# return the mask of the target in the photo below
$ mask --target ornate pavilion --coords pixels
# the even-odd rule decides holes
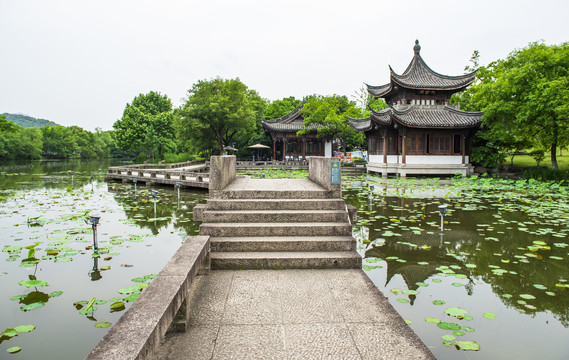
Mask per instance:
[[[461,111],[458,106],[449,105],[449,101],[452,94],[466,89],[475,79],[475,72],[459,76],[451,76],[439,74],[430,68],[421,57],[418,39],[413,47],[414,55],[406,70],[400,76],[390,67],[390,82],[380,86],[367,85],[367,92],[376,98],[383,98],[390,107],[378,112],[372,111],[370,117],[362,119],[349,119],[348,123],[356,130],[365,132],[368,142],[368,171],[383,173],[384,177],[389,173],[404,176],[408,174],[456,174],[469,175],[474,168],[469,164],[470,139],[480,125],[482,113]]]
[[[288,114],[280,118],[270,120],[260,119],[264,132],[269,134],[273,142],[273,149],[272,160],[279,160],[294,159],[303,160],[310,156],[321,156],[332,157],[332,138],[316,139],[316,127],[314,126],[307,128],[315,131],[301,136],[296,133],[304,128],[304,119],[300,111],[304,103],[298,106],[298,107]]]

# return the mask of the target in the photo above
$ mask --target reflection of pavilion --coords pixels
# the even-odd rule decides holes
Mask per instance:
[[[424,282],[432,276],[439,273],[438,267],[456,265],[463,267],[463,263],[455,258],[447,255],[449,248],[455,249],[456,243],[471,239],[475,241],[471,232],[457,230],[445,232],[443,236],[438,232],[434,234],[425,234],[417,235],[412,232],[403,233],[401,237],[389,237],[382,246],[369,248],[365,253],[365,257],[376,257],[384,259],[391,256],[397,256],[398,258],[406,260],[406,262],[398,262],[394,260],[387,261],[387,272],[385,288],[395,275],[400,274],[409,290],[417,290],[419,287],[416,282]],[[396,242],[406,242],[418,245],[414,247]],[[423,245],[430,246],[431,250],[424,250],[419,247]],[[375,234],[370,234],[370,239],[380,237],[377,233]],[[415,296],[411,295],[410,299],[411,305],[414,302]],[[444,241],[451,241],[450,245],[443,244]],[[419,262],[427,262],[427,265],[420,265]],[[371,230],[372,233],[376,231]]]

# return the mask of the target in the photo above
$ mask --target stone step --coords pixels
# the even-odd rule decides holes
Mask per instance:
[[[222,270],[259,269],[322,269],[345,268],[361,268],[362,264],[362,257],[355,251],[344,251],[340,252],[224,252],[210,253],[212,269]]]
[[[326,237],[312,236],[301,236],[271,237],[268,236],[264,237],[210,237],[211,252],[249,252],[258,251],[262,252],[295,251],[303,252],[312,251],[352,251],[356,250],[356,240],[351,236],[330,236]]]
[[[271,223],[296,222],[348,222],[348,214],[346,210],[240,210],[220,211],[222,210],[210,211],[207,210],[203,212],[203,222],[208,223],[217,223],[221,222],[228,223],[248,223],[252,222],[257,223],[267,222]]]
[[[202,223],[200,226],[200,235],[208,235],[214,237],[224,237],[233,236],[237,237],[282,236],[352,236],[352,229],[350,224],[346,222],[339,223],[337,222],[304,222],[302,223]]]
[[[285,189],[281,190],[221,190],[216,193],[216,198],[225,199],[335,199],[339,197],[337,192],[326,190],[288,190]]]
[[[345,209],[345,202],[341,199],[240,199],[236,200],[228,199],[209,199],[207,203],[208,210],[340,210]]]

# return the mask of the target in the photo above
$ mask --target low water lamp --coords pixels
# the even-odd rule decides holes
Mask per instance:
[[[447,205],[439,205],[438,207],[441,217],[441,231],[445,230],[443,228],[444,223],[443,219],[445,215],[446,214],[448,209],[447,210]]]

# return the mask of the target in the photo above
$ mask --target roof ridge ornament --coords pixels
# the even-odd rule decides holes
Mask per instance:
[[[419,40],[415,40],[415,44],[413,48],[415,54],[418,55],[419,55],[421,48],[421,46],[419,44]]]

